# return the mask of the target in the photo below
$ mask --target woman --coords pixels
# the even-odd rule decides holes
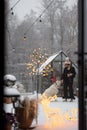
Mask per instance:
[[[74,101],[72,100],[76,98],[74,98],[73,89],[73,80],[76,74],[75,69],[72,65],[69,59],[67,58],[65,62],[65,67],[63,71],[62,78],[61,77],[64,87],[64,96],[65,100],[63,101],[67,101],[68,98],[70,98],[70,101]]]

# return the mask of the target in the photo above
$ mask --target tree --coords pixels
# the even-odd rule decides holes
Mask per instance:
[[[43,0],[42,6],[43,4],[43,6],[46,10],[44,16],[44,20],[46,24],[47,21],[47,28],[50,27],[50,30],[48,31],[49,35],[49,45],[51,40],[51,52],[53,52],[56,50],[54,49],[61,50],[61,49],[65,51],[65,52],[69,52],[67,54],[70,56],[73,55],[73,50],[74,52],[73,48],[77,48],[78,31],[78,28],[77,11],[78,13],[77,8],[77,3],[73,6],[70,8],[69,7],[67,4],[68,1],[66,0],[53,1],[49,7],[50,8],[47,8],[47,4],[48,6],[50,2],[47,0]],[[75,46],[72,45],[74,44]],[[67,47],[68,45],[68,49]],[[70,54],[71,52],[71,55]]]
[[[49,29],[50,33],[49,31],[50,35],[50,37],[51,49],[51,53],[55,52],[54,51],[53,49],[54,41],[54,31],[55,27],[54,29],[55,25],[55,15],[60,3],[60,1],[56,1],[56,2],[53,1],[49,2],[49,0],[43,0],[43,5],[42,3],[43,6],[46,10],[46,15],[45,13],[46,17],[44,18],[47,18],[49,22],[50,26],[50,31]]]
[[[14,58],[13,52],[14,54],[14,47],[13,40],[15,39],[14,36],[15,31],[18,26],[19,22],[19,21],[16,15],[11,12],[10,3],[10,1],[6,2],[8,1],[5,0],[5,61],[7,64],[11,63],[13,56]]]

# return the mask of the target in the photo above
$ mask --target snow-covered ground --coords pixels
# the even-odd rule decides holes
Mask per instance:
[[[36,126],[38,126],[34,129],[39,130],[46,130],[44,129],[48,130],[47,129],[51,130],[49,129],[56,130],[78,130],[78,99],[76,96],[74,101],[73,99],[73,102],[71,102],[68,100],[67,102],[63,102],[63,99],[60,97],[58,97],[57,100],[50,103],[50,107],[56,109],[54,108],[58,108],[60,109],[60,113],[63,115],[59,116],[58,122],[60,119],[61,121],[61,126],[59,125],[56,126],[58,127],[53,127],[52,129],[52,122],[49,122],[49,126],[46,127],[46,117],[43,106],[41,105],[43,104],[39,104],[39,108],[38,113],[37,123]],[[77,114],[76,112],[77,116],[77,120],[70,120],[64,119],[64,118],[63,116],[65,112],[66,115],[66,113],[71,111],[72,110],[74,109],[77,109]],[[35,121],[32,123],[35,124]],[[55,118],[54,120],[57,122]],[[62,120],[63,119],[63,122]]]
[[[52,101],[50,104],[50,108],[53,108],[54,110],[58,109],[60,110],[59,112],[59,116],[57,119],[55,116],[55,119],[50,120],[49,124],[47,125],[46,115],[44,111],[44,109],[41,103],[38,103],[38,117],[36,121],[36,118],[33,122],[31,127],[35,126],[35,128],[33,129],[38,130],[51,130],[49,129],[54,130],[78,130],[78,99],[76,96],[74,101],[73,99],[73,102],[71,102],[68,100],[67,102],[63,102],[63,99],[60,97],[58,97],[56,101]],[[67,114],[68,111],[70,115],[70,111],[74,109],[77,109],[77,114],[76,112],[77,116],[77,119],[75,120],[70,120],[72,119],[69,120],[62,116],[65,114]],[[5,105],[4,107],[5,111],[10,112],[10,109],[12,112],[12,105],[13,104],[9,105],[8,109],[6,109],[6,104],[3,105]],[[58,122],[58,123],[61,122],[61,125],[59,125],[55,126],[56,125],[55,123],[53,128],[52,127],[53,120],[55,122],[59,121]],[[72,114],[71,116],[73,116]],[[32,99],[32,96],[31,97]]]

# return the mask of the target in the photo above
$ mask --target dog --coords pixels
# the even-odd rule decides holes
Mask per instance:
[[[57,95],[59,91],[58,89],[59,89],[61,85],[61,81],[57,80],[55,81],[57,82],[55,82],[48,88],[44,91],[42,95],[46,95],[48,98],[52,96]]]

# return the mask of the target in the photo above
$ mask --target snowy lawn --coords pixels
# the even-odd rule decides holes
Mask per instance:
[[[63,102],[63,99],[60,97],[58,97],[57,100],[50,103],[49,107],[55,110],[58,109],[59,109],[59,116],[54,113],[55,117],[53,121],[53,117],[52,120],[50,116],[49,118],[49,122],[47,125],[46,115],[44,111],[44,109],[41,103],[38,103],[38,116],[37,121],[35,118],[34,120],[31,127],[34,127],[35,126],[34,130],[78,130],[78,117],[77,115],[77,119],[76,120],[66,119],[63,115],[67,114],[67,112],[69,112],[73,109],[77,109],[77,113],[76,114],[78,115],[78,99],[76,96],[74,101],[73,99],[73,102],[71,102],[68,100],[67,102]],[[5,111],[9,112],[12,111],[12,104],[7,105],[9,106],[7,110],[6,104],[4,104],[4,106]],[[58,125],[56,126],[55,122],[58,122]],[[24,97],[23,95],[22,99]],[[31,98],[33,97],[32,95]],[[54,121],[54,126],[53,124]],[[72,114],[71,116],[73,116]],[[62,125],[59,125],[60,124]]]
[[[68,100],[67,102],[63,102],[63,100],[60,96],[59,98],[58,96],[57,101],[54,101],[50,103],[50,107],[56,109],[54,108],[59,108],[60,110],[60,114],[63,114],[63,115],[59,116],[59,117],[58,121],[60,122],[61,121],[61,124],[61,125],[54,126],[52,129],[52,122],[49,122],[48,126],[46,126],[46,113],[45,115],[44,109],[42,105],[43,104],[39,104],[38,116],[37,121],[36,127],[35,130],[46,130],[44,129],[49,130],[47,129],[52,130],[78,130],[78,117],[77,115],[77,120],[69,120],[63,117],[63,116],[65,112],[66,113],[71,111],[71,110],[76,108],[78,113],[78,99],[76,96],[74,101],[73,99],[73,102],[71,102]],[[34,123],[35,125],[35,120],[32,125],[32,127]],[[53,119],[56,121],[57,123],[57,119]],[[61,120],[63,119],[63,120],[62,122]]]

